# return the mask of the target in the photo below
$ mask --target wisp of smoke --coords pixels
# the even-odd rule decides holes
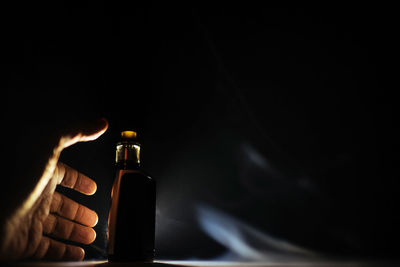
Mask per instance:
[[[288,261],[305,259],[310,260],[318,258],[317,253],[295,245],[262,232],[242,222],[235,218],[213,208],[203,205],[197,205],[197,216],[201,229],[213,239],[222,245],[227,249],[227,253],[219,258],[213,260],[227,260],[234,261],[238,260],[249,261]]]

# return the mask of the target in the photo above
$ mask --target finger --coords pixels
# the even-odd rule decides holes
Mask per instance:
[[[33,257],[36,259],[60,260],[79,261],[83,260],[85,253],[83,249],[77,246],[69,245],[52,239],[47,237],[43,236],[39,245]]]
[[[98,221],[98,216],[96,212],[88,208],[57,192],[55,192],[53,196],[50,208],[50,212],[55,213],[61,216],[87,226],[92,227],[96,225]]]
[[[70,188],[87,195],[91,195],[95,193],[97,189],[97,184],[91,179],[81,173],[80,173],[74,169],[62,163],[58,163],[57,167],[61,176],[59,184],[65,187]]]
[[[68,220],[56,215],[49,214],[43,224],[43,233],[59,238],[67,240],[84,244],[90,244],[95,240],[96,236],[96,232],[92,228],[84,226]]]
[[[104,118],[102,118],[97,120],[86,123],[78,123],[65,133],[64,137],[61,142],[62,147],[65,148],[74,144],[78,142],[82,142],[91,141],[96,139],[102,135],[108,128],[108,121]]]
[[[79,141],[82,142],[90,141],[95,140],[103,134],[108,128],[108,121],[104,118],[102,118],[90,124],[86,124],[84,125],[86,126],[82,127],[81,136]]]

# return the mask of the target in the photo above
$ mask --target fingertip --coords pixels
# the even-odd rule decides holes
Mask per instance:
[[[96,193],[97,189],[97,183],[91,179],[89,178],[82,181],[81,180],[81,184],[79,188],[74,188],[77,190],[82,193],[86,195],[93,195]]]
[[[83,142],[96,140],[98,138],[107,131],[109,124],[107,119],[105,118],[101,118],[95,121],[94,120],[91,124],[85,125],[87,126],[82,128],[84,129],[80,132],[79,141]]]
[[[98,215],[95,211],[91,210],[92,214],[87,216],[91,219],[88,219],[88,221],[89,223],[88,224],[89,227],[93,227],[97,225],[98,221],[99,217],[98,219]],[[92,222],[89,222],[90,220]]]
[[[83,248],[79,247],[78,246],[79,251],[78,254],[79,252],[78,261],[82,261],[84,259],[85,255],[85,250]]]
[[[94,213],[96,214],[95,221],[93,225],[93,227],[97,225],[99,218],[97,214],[98,213]]]
[[[87,196],[88,195],[94,195],[96,193],[97,189],[97,183],[93,181],[94,182],[91,186],[92,188],[88,190]]]
[[[92,230],[92,234],[93,234],[91,242],[89,244],[94,242],[97,236],[97,234],[95,230],[93,228]]]
[[[97,134],[100,136],[101,135],[108,129],[109,125],[108,120],[106,118],[102,117],[103,118],[98,119],[96,123],[97,127],[96,127],[98,131]]]
[[[88,245],[94,242],[96,238],[97,235],[95,230],[93,228],[89,228],[90,233],[87,238],[87,242],[86,240],[85,244]]]
[[[104,117],[103,117],[99,119],[103,124],[104,125],[103,129],[106,130],[108,129],[109,125],[109,124],[108,120]]]

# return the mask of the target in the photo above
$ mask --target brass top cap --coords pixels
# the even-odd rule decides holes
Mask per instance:
[[[138,134],[134,131],[122,131],[121,133],[121,137],[124,139],[136,139],[137,135]]]

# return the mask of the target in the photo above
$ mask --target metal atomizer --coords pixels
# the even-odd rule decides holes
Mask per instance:
[[[153,261],[155,253],[154,245],[155,233],[155,217],[156,185],[155,181],[140,168],[140,149],[141,145],[138,141],[136,132],[132,131],[122,131],[120,140],[116,145],[116,175],[113,183],[111,195],[111,204],[108,221],[108,257],[109,261]]]

